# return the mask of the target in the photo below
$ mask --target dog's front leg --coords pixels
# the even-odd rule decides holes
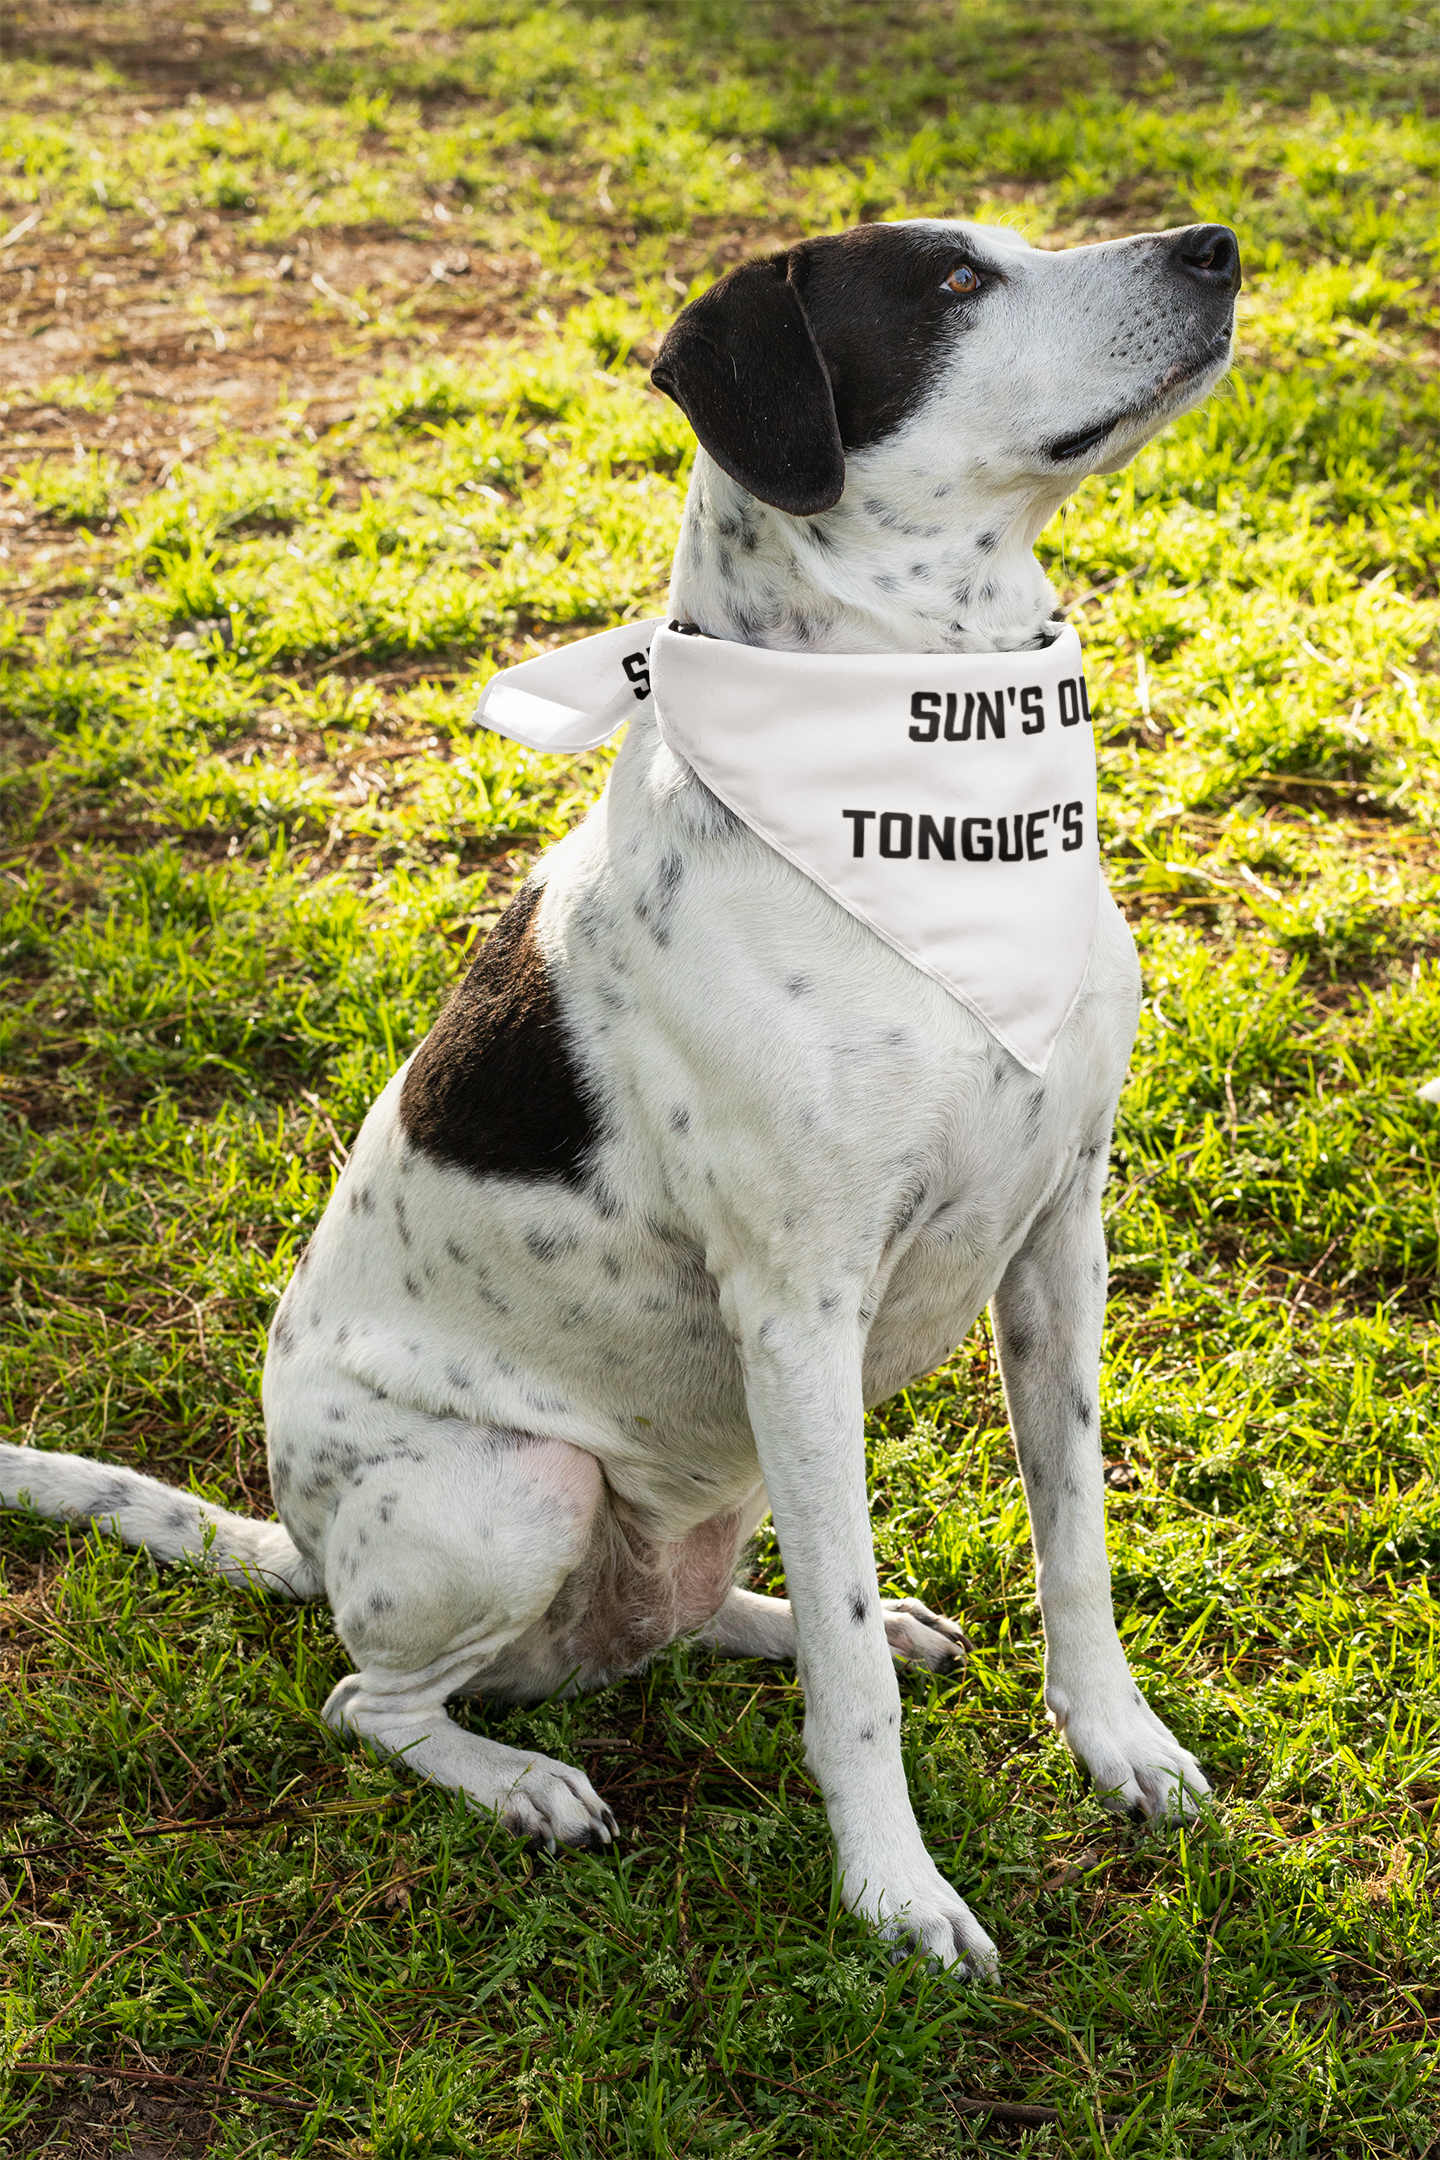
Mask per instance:
[[[1197,1763],[1149,1708],[1133,1680],[1114,1620],[1104,1522],[1103,1463],[1099,1433],[1098,1374],[1106,1288],[1106,1256],[1100,1205],[1105,1156],[1095,1150],[1060,1200],[1038,1219],[1007,1270],[992,1307],[1003,1382],[1030,1514],[1045,1644],[1045,1703],[1051,1719],[1111,1807],[1137,1818],[1192,1813],[1208,1785]]]
[[[978,1972],[992,1970],[997,1959],[992,1941],[927,1855],[909,1799],[900,1749],[900,1697],[878,1592],[866,1488],[861,1380],[862,1337],[857,1296],[846,1313],[825,1310],[833,1296],[817,1291],[806,1313],[760,1289],[735,1293],[730,1295],[746,1373],[747,1403],[778,1534],[798,1640],[797,1662],[804,1689],[806,1759],[820,1786],[834,1836],[846,1905],[899,1944]]]

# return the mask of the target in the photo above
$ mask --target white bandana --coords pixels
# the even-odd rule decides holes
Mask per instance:
[[[1028,1071],[1042,1075],[1086,973],[1100,892],[1094,746],[1078,636],[1067,626],[1045,651],[988,655],[808,654],[758,649],[647,621],[609,631],[505,670],[487,684],[474,721],[538,750],[574,752],[594,747],[652,699],[661,739],[758,835],[977,1016]]]

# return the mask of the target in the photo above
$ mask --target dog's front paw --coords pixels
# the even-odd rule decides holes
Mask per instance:
[[[888,1645],[893,1655],[900,1659],[924,1665],[937,1672],[948,1673],[963,1668],[970,1645],[963,1631],[956,1623],[932,1611],[915,1598],[881,1602]]]
[[[1100,1700],[1077,1699],[1058,1684],[1047,1683],[1044,1699],[1053,1724],[1090,1775],[1098,1796],[1110,1811],[1139,1820],[1192,1819],[1211,1789],[1198,1763],[1152,1711],[1128,1674],[1122,1683]]]
[[[882,1882],[847,1867],[844,1892],[846,1905],[894,1946],[896,1960],[919,1953],[963,1977],[993,1979],[999,1971],[997,1947],[960,1896],[927,1859],[910,1883],[904,1880],[905,1871],[889,1866]]]

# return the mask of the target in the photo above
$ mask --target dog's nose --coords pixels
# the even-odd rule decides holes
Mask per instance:
[[[1241,286],[1241,260],[1237,235],[1229,228],[1215,223],[1187,228],[1171,238],[1171,257],[1175,267],[1183,275],[1207,286],[1235,293]]]

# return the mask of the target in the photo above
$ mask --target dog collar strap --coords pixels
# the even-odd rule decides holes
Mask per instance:
[[[1067,626],[1045,651],[988,655],[822,655],[770,651],[640,622],[509,669],[488,686],[476,722],[548,751],[588,749],[652,702],[661,739],[762,839],[976,1015],[1027,1070],[1042,1074],[1086,974],[1100,892],[1094,746],[1078,636]]]

